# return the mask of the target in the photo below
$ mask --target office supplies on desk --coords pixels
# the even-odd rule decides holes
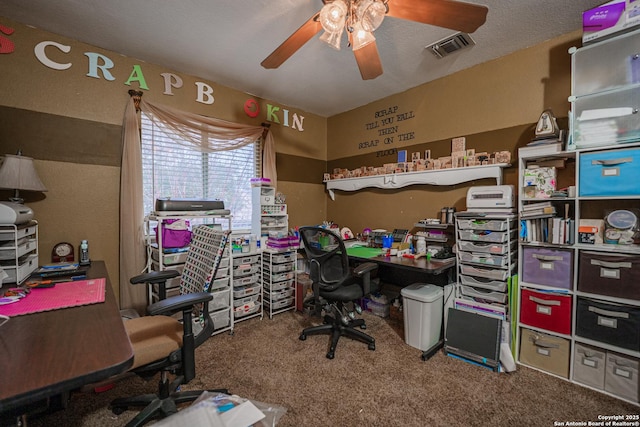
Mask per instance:
[[[81,280],[77,281],[60,283],[55,287],[40,289],[42,288],[32,288],[30,293],[17,303],[0,306],[0,314],[11,317],[53,310],[103,302],[105,298],[105,287],[106,279],[102,278],[97,279]]]

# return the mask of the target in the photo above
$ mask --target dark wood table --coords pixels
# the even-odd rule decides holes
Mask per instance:
[[[413,283],[428,283],[443,286],[447,285],[453,279],[450,275],[454,273],[456,261],[454,257],[446,260],[439,260],[435,259],[427,260],[424,256],[417,259],[394,256],[377,256],[368,258],[349,255],[350,262],[357,264],[364,262],[375,262],[378,266],[378,270],[377,274],[384,282],[396,284],[400,286],[406,286]]]
[[[0,328],[0,416],[11,414],[16,415],[36,402],[76,389],[84,385],[100,381],[127,370],[133,364],[133,351],[123,325],[104,262],[94,260],[87,274],[88,278],[106,278],[106,302],[13,317]]]

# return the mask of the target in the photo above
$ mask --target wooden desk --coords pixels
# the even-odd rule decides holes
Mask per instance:
[[[350,261],[355,263],[370,262],[375,262],[378,266],[378,276],[382,281],[395,284],[402,286],[406,286],[413,283],[429,283],[444,286],[448,284],[450,280],[450,274],[454,269],[456,261],[454,257],[446,260],[438,260],[434,259],[428,260],[424,257],[415,260],[411,258],[407,258],[394,256],[377,256],[368,258],[349,255]]]
[[[133,351],[123,325],[104,262],[94,260],[87,274],[89,278],[106,278],[106,302],[13,317],[0,328],[0,405],[0,414],[5,412],[17,414],[29,404],[63,393],[126,371],[133,364]]]

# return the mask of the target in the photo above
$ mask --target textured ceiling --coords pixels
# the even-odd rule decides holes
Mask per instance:
[[[363,81],[352,53],[343,39],[341,51],[334,50],[315,36],[278,69],[266,70],[259,64],[292,33],[322,7],[322,0],[55,0],[1,0],[0,16],[99,47],[195,76],[263,98],[326,117],[346,111],[472,66],[581,28],[582,11],[604,3],[600,0],[489,0],[468,2],[486,5],[489,10],[486,23],[471,35],[477,45],[439,60],[424,47],[456,32],[451,30],[389,17],[385,19],[375,34],[384,73],[373,80]]]

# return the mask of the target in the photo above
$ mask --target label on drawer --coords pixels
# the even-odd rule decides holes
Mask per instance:
[[[542,305],[537,305],[536,308],[536,312],[542,314],[549,315],[553,314],[552,313],[551,307],[546,306]]]
[[[619,174],[619,168],[605,168],[603,169],[602,170],[602,175],[605,176],[618,176]]]
[[[615,368],[615,369],[614,373],[619,376],[626,378],[630,378],[631,376],[631,372],[620,368]]]
[[[544,348],[537,348],[536,350],[538,354],[545,356],[549,356],[550,355],[550,351],[548,349]]]
[[[597,324],[600,326],[603,326],[611,328],[617,328],[617,319],[613,319],[600,316],[598,316]]]
[[[597,368],[598,364],[599,363],[595,360],[585,358],[582,359],[582,364],[589,367],[596,368]]]
[[[539,266],[541,270],[553,270],[554,268],[554,263],[550,262],[540,262]]]

